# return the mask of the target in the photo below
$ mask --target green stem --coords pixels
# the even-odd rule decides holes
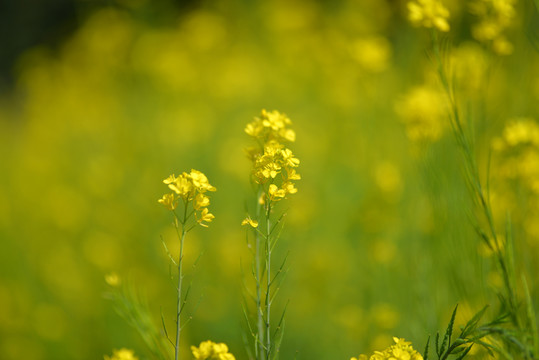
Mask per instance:
[[[452,116],[451,123],[455,137],[465,159],[468,172],[468,180],[473,190],[488,224],[488,228],[494,247],[498,264],[502,273],[510,309],[510,315],[514,325],[520,329],[521,327],[517,314],[517,300],[506,260],[503,255],[501,246],[496,231],[491,207],[482,186],[477,162],[473,154],[471,141],[467,136],[464,130],[453,91],[452,91],[443,65],[437,33],[434,29],[431,33],[432,37],[433,49],[437,63],[438,73],[442,84],[450,105],[451,115]],[[490,246],[493,244],[486,244]]]
[[[271,278],[271,249],[270,238],[271,232],[270,225],[271,201],[267,198],[266,215],[266,273],[267,277],[266,282],[266,323],[266,359],[269,360],[271,352],[271,343],[270,322],[270,318],[271,298],[270,294]]]
[[[256,358],[263,360],[264,358],[264,349],[263,344],[264,338],[264,324],[262,304],[261,285],[261,260],[260,256],[261,240],[261,234],[258,232],[256,232],[255,246],[256,288],[256,295],[257,317],[257,328],[258,336],[256,340],[255,346],[255,350],[258,349],[256,352]],[[257,198],[257,219],[259,219],[260,212],[261,206],[258,200],[263,190],[260,188]]]
[[[181,235],[179,231],[178,220],[175,216],[175,224],[176,230],[180,240],[180,251],[178,265],[178,272],[177,295],[177,302],[176,325],[176,330],[175,353],[175,360],[178,360],[179,354],[180,339],[181,327],[181,319],[180,317],[183,306],[182,299],[182,286],[183,276],[182,269],[183,257],[184,241],[187,230],[186,232],[185,224],[187,220],[187,212],[188,202],[185,202],[184,211],[184,218],[182,223],[181,221]]]

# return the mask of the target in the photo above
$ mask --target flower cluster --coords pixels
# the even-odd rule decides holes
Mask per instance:
[[[360,355],[358,358],[352,357],[351,360],[392,360],[423,360],[422,355],[418,351],[414,350],[410,343],[401,338],[394,337],[395,344],[391,346],[383,351],[375,351],[373,355],[371,355],[369,359],[366,355]]]
[[[502,137],[494,139],[493,148],[498,153],[499,158],[503,159],[499,175],[504,178],[520,180],[532,193],[539,195],[539,125],[534,119],[528,118],[517,118],[511,120],[505,128]]]
[[[293,142],[295,139],[295,132],[287,126],[292,125],[290,120],[287,116],[276,111],[269,112],[262,110],[261,116],[256,118],[246,126],[245,132],[257,140],[258,146],[246,149],[248,154],[253,163],[253,177],[255,182],[259,184],[265,184],[269,183],[266,193],[267,198],[271,201],[278,201],[284,198],[289,194],[293,194],[297,192],[295,185],[292,181],[301,179],[300,175],[294,170],[299,166],[300,160],[282,143],[287,142]]]
[[[389,66],[392,51],[390,42],[384,36],[371,36],[357,39],[351,45],[350,51],[352,56],[359,64],[361,68],[369,72],[377,73],[386,70]]]
[[[408,18],[413,25],[429,28],[435,28],[443,32],[447,32],[450,28],[448,20],[450,14],[447,8],[445,8],[441,2],[437,0],[414,0],[407,3],[408,13]]]
[[[192,169],[189,174],[184,172],[177,177],[171,175],[163,181],[173,192],[165,194],[157,201],[164,205],[167,209],[172,211],[176,209],[179,200],[181,198],[186,208],[191,201],[192,203],[195,215],[199,224],[206,227],[208,226],[203,222],[210,222],[215,218],[213,214],[209,213],[208,207],[210,203],[210,198],[204,194],[210,191],[216,191],[216,188],[210,184],[207,178],[202,172]]]
[[[192,353],[196,360],[207,360],[205,359],[214,360],[235,360],[234,355],[228,352],[228,348],[226,344],[222,343],[215,343],[209,340],[201,343],[199,347],[191,346]]]
[[[421,86],[412,88],[401,100],[396,103],[395,109],[397,113],[401,118],[406,127],[406,132],[409,139],[413,141],[435,141],[440,138],[445,129],[445,124],[446,104],[442,94],[434,88],[428,85]]]
[[[113,354],[112,357],[106,355],[104,356],[104,360],[138,360],[138,357],[135,356],[133,350],[123,348],[119,350],[113,350]]]
[[[512,53],[513,49],[512,44],[508,41],[503,33],[512,23],[516,13],[514,6],[516,0],[474,0],[470,5],[470,12],[479,17],[479,21],[472,29],[472,34],[475,39],[481,42],[491,45],[494,52],[500,55],[506,55]]]
[[[245,132],[249,135],[257,139],[262,139],[266,142],[272,140],[279,142],[294,142],[296,137],[295,132],[287,127],[292,124],[290,119],[285,115],[275,110],[270,113],[263,109],[260,117],[255,117],[254,121],[248,124],[245,129]]]
[[[492,204],[494,216],[498,222],[503,223],[506,219],[507,213],[511,212],[511,222],[516,228],[520,228],[526,233],[524,237],[530,246],[536,249],[539,247],[539,122],[531,118],[513,118],[506,125],[501,136],[494,139],[492,146],[494,154],[493,173],[493,180],[491,192]]]
[[[466,42],[461,44],[460,44],[458,48],[455,48],[451,55],[451,65],[453,69],[453,74],[456,86],[458,86],[458,90],[464,94],[462,96],[477,98],[482,92],[480,91],[485,84],[489,59],[486,53],[483,49],[481,45],[473,42]]]

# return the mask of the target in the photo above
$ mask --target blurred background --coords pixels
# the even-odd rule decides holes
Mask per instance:
[[[428,336],[446,324],[456,303],[461,304],[457,322],[463,323],[485,304],[494,304],[501,281],[469,223],[474,211],[462,175],[461,158],[450,131],[444,99],[437,87],[427,31],[407,24],[405,0],[261,1],[84,0],[8,1],[0,2],[0,359],[100,359],[114,348],[131,347],[141,359],[149,356],[138,334],[118,316],[104,294],[109,290],[103,276],[113,271],[134,284],[147,300],[159,326],[161,311],[172,330],[175,307],[175,287],[161,235],[174,255],[179,250],[169,214],[157,201],[166,190],[163,178],[194,168],[203,171],[219,191],[212,194],[210,210],[217,216],[208,228],[190,232],[186,245],[187,270],[202,252],[196,269],[187,273],[193,284],[188,311],[195,316],[182,335],[183,358],[190,358],[188,346],[209,339],[226,342],[238,359],[247,358],[242,343],[242,268],[249,275],[250,257],[241,223],[247,205],[255,201],[249,181],[250,165],[243,152],[250,140],[242,129],[264,108],[287,113],[298,136],[291,148],[301,161],[298,193],[287,200],[288,217],[276,257],[282,259],[288,251],[291,267],[274,306],[276,314],[288,303],[282,359],[344,359],[391,345],[391,336],[405,337],[421,352]],[[477,19],[467,1],[444,1],[451,13],[451,32],[444,36],[447,52],[466,113],[476,129],[478,157],[485,176],[492,142],[503,137],[505,126],[517,117],[539,121],[538,13],[531,1],[519,0],[504,34],[512,47],[503,57],[472,36]],[[527,180],[539,178],[539,149],[531,147],[495,155],[491,163],[492,185],[500,233],[508,210],[513,216],[519,270],[527,274],[533,298],[538,299],[539,206],[538,187]],[[517,174],[511,170],[520,164],[525,149],[527,170]]]

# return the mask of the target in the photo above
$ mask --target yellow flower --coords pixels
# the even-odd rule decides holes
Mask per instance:
[[[350,49],[351,54],[361,67],[368,71],[375,72],[382,72],[388,67],[391,55],[391,44],[384,36],[373,36],[355,40]]]
[[[195,198],[194,202],[194,206],[193,204],[195,210],[199,210],[203,207],[206,207],[210,205],[210,198],[201,193],[199,193]]]
[[[287,182],[283,184],[282,187],[286,194],[294,194],[297,192],[297,188],[295,188],[295,185],[291,182]]]
[[[210,198],[204,194],[209,191],[216,191],[216,188],[210,184],[205,174],[193,168],[189,174],[184,172],[176,178],[173,174],[163,181],[171,189],[176,193],[165,194],[158,202],[163,204],[167,209],[172,210],[176,209],[179,197],[183,200],[186,209],[191,202],[197,218],[197,223],[203,226],[208,227],[204,222],[211,222],[215,217],[211,214],[207,208],[210,204]]]
[[[285,164],[285,166],[294,167],[295,167],[299,166],[300,160],[297,158],[295,158],[291,150],[286,148],[282,150],[281,151],[281,155]]]
[[[164,183],[168,185],[174,183],[176,180],[176,176],[175,178],[174,174],[173,174],[168,177],[168,178],[163,180],[163,184]]]
[[[249,135],[256,138],[257,137],[260,135],[264,128],[260,122],[254,121],[256,122],[248,123],[245,129],[245,132]]]
[[[503,133],[503,137],[506,143],[511,146],[516,146],[522,144],[532,144],[539,147],[539,126],[534,119],[530,118],[516,118],[511,120],[505,128]]]
[[[356,358],[357,357],[353,357],[349,360],[368,360],[368,357],[365,355],[362,354],[360,355]]]
[[[138,357],[135,356],[133,350],[123,348],[119,350],[113,350],[113,354],[112,357],[110,357],[106,355],[104,357],[105,360],[138,360]]]
[[[226,344],[222,343],[214,343],[208,340],[201,343],[198,348],[194,346],[191,346],[192,353],[196,360],[214,360],[235,360],[235,356],[228,352],[228,348]]]
[[[168,184],[169,188],[175,192],[184,199],[188,199],[191,195],[194,190],[192,182],[189,175],[184,172],[179,177],[174,179],[174,181]]]
[[[407,342],[403,339],[394,337],[395,344],[391,346],[383,351],[375,351],[373,355],[371,355],[370,360],[424,360],[420,353],[413,349],[410,342]],[[366,360],[367,358],[365,355],[361,355],[357,358],[353,358],[350,360]]]
[[[263,109],[260,116],[255,118],[253,122],[247,124],[245,131],[247,134],[257,139],[261,139],[263,143],[265,143],[271,140],[294,142],[296,136],[294,131],[287,127],[292,124],[291,120],[285,115],[275,110],[270,112]]]
[[[191,346],[191,350],[195,359],[199,360],[203,360],[207,359],[211,356],[213,355],[213,347],[214,343],[208,340],[209,341],[202,342],[199,346],[198,348],[194,346]]]
[[[275,110],[269,113],[264,109],[262,111],[262,126],[270,128],[275,131],[278,131],[284,128],[291,123],[290,119],[286,115],[282,114]]]
[[[177,200],[172,192],[168,194],[164,194],[162,198],[158,200],[158,202],[164,205],[167,209],[172,211],[173,210],[176,208],[177,204]]]
[[[258,221],[254,220],[249,216],[247,216],[242,222],[241,226],[248,224],[254,228],[257,228],[259,224]]]
[[[107,284],[113,287],[116,287],[120,285],[121,281],[120,277],[114,272],[108,273],[110,274],[105,275],[105,280]]]
[[[429,86],[425,85],[424,86],[416,87],[410,90],[406,96],[396,104],[396,111],[406,126],[406,132],[409,138],[414,141],[428,140],[434,141],[440,138],[444,131],[445,127],[446,103],[441,93],[437,90]]]
[[[287,176],[288,180],[300,180],[301,178],[300,174],[297,174],[296,170],[292,168],[287,168]]]
[[[216,188],[214,186],[210,185],[208,180],[206,176],[201,172],[197,170],[192,169],[190,175],[192,182],[192,183],[197,190],[198,191],[202,193],[208,191],[216,191]]]
[[[215,217],[213,214],[209,213],[209,212],[208,208],[204,208],[200,214],[200,218],[197,219],[197,221],[201,226],[208,227],[208,225],[203,223],[204,222],[211,222]]]
[[[478,17],[479,22],[472,27],[472,34],[475,39],[485,44],[489,44],[495,53],[501,55],[507,55],[513,52],[513,45],[504,37],[504,31],[511,26],[515,17],[516,13],[514,6],[516,0],[475,0],[470,2],[469,8],[471,13]]]
[[[268,187],[268,196],[259,198],[259,203],[263,204],[263,200],[267,198],[273,201],[277,201],[283,198],[288,194],[295,194],[297,190],[291,180],[300,180],[301,176],[293,169],[299,166],[300,160],[294,156],[292,150],[285,147],[282,142],[295,140],[295,132],[286,127],[291,124],[290,119],[285,115],[276,111],[268,112],[262,109],[261,118],[255,118],[255,121],[247,125],[246,132],[257,139],[258,147],[251,147],[246,149],[247,154],[253,162],[253,180],[259,184],[265,184],[269,179],[272,184]]]
[[[296,135],[294,130],[290,129],[284,129],[284,128],[279,131],[279,136],[285,140],[290,142],[294,142],[296,138]]]
[[[449,11],[437,0],[416,0],[408,2],[407,7],[409,12],[408,14],[408,18],[413,25],[418,26],[422,26],[428,28],[434,27],[441,31],[445,32],[449,31],[450,27],[447,20],[449,17]]]
[[[286,191],[282,189],[279,189],[275,184],[271,184],[269,187],[268,192],[270,199],[271,200],[275,201],[279,201],[280,200],[286,196]]]

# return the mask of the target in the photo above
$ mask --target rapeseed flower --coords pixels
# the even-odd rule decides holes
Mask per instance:
[[[493,140],[493,148],[498,154],[502,161],[499,175],[508,178],[515,178],[529,184],[531,190],[536,190],[539,194],[539,161],[539,125],[534,119],[528,118],[516,118],[509,121],[503,132],[502,136]]]
[[[167,209],[172,211],[173,210],[176,208],[177,204],[177,200],[172,192],[168,194],[164,194],[162,198],[158,200],[158,202],[164,205]]]
[[[258,221],[254,220],[249,216],[247,216],[242,222],[242,226],[247,224],[253,227],[253,228],[257,228],[259,225]]]
[[[429,28],[435,28],[443,32],[447,32],[450,28],[448,21],[450,13],[439,0],[414,0],[407,3],[408,13],[408,18],[413,25]]]
[[[205,174],[193,168],[190,173],[184,172],[177,177],[173,174],[162,181],[174,192],[165,194],[157,201],[165,206],[168,210],[173,211],[177,208],[180,198],[186,207],[192,204],[197,223],[202,226],[207,227],[207,223],[212,221],[215,217],[207,208],[210,204],[210,200],[206,193],[216,191],[216,188],[210,184],[208,179]]]
[[[486,53],[479,44],[472,42],[465,42],[453,51],[451,58],[451,64],[453,68],[454,79],[459,90],[464,92],[467,97],[476,97],[482,92],[480,91],[485,84],[488,65],[488,58]]]
[[[285,143],[295,141],[295,132],[288,127],[293,123],[287,116],[276,111],[269,112],[263,109],[260,117],[256,117],[253,122],[246,125],[245,132],[257,140],[258,146],[251,146],[245,150],[249,158],[253,163],[253,179],[255,183],[263,185],[270,184],[266,189],[264,199],[268,199],[272,201],[278,201],[286,197],[286,195],[296,193],[297,189],[291,180],[298,180],[302,177],[294,170],[300,165],[300,160],[293,154],[292,150],[286,147]]]
[[[209,340],[200,343],[199,347],[191,346],[192,353],[196,360],[235,360],[234,355],[228,352],[228,346],[223,343],[215,343]]]
[[[197,220],[197,221],[200,225],[204,227],[208,227],[208,225],[203,222],[211,222],[215,217],[213,214],[209,213],[209,212],[208,208],[204,208],[201,212]]]
[[[511,26],[516,15],[514,7],[516,0],[473,0],[469,6],[470,12],[479,18],[479,22],[472,27],[472,34],[475,39],[483,43],[490,45],[495,53],[501,55],[507,55],[512,53],[513,49],[513,45],[505,38],[504,31]]]
[[[382,351],[375,351],[373,355],[370,356],[369,360],[423,360],[422,355],[412,347],[410,342],[408,342],[401,338],[394,337],[395,344]],[[351,360],[367,360],[367,355],[361,355],[358,357],[352,357]]]
[[[104,360],[138,360],[138,357],[135,356],[133,350],[123,348],[119,350],[113,350],[113,354],[112,357],[106,355],[104,356]]]
[[[376,73],[381,72],[387,69],[389,65],[391,54],[391,44],[384,36],[373,36],[358,39],[353,42],[350,49],[352,57],[357,61],[362,68],[370,72]]]
[[[245,129],[245,132],[249,135],[257,139],[262,139],[264,144],[270,140],[275,140],[279,142],[295,142],[296,133],[287,127],[292,124],[291,120],[285,115],[275,110],[270,112],[263,109],[261,113],[260,117],[255,117],[254,121],[248,124]]]
[[[403,99],[397,102],[396,107],[396,111],[401,118],[406,127],[406,132],[409,138],[414,141],[419,141],[423,140],[434,141],[440,138],[445,129],[446,103],[441,93],[430,86],[420,86],[412,89],[405,95]]]
[[[505,218],[507,211],[511,211],[513,223],[522,227],[527,234],[527,239],[536,246],[539,242],[539,234],[537,225],[539,221],[539,124],[534,118],[514,118],[509,120],[501,135],[493,140],[492,146],[496,161],[493,167],[495,178],[492,200],[494,211],[500,221]]]
[[[120,285],[121,281],[121,280],[117,273],[113,272],[109,273],[110,274],[105,275],[105,282],[109,285],[113,287],[116,287]]]

